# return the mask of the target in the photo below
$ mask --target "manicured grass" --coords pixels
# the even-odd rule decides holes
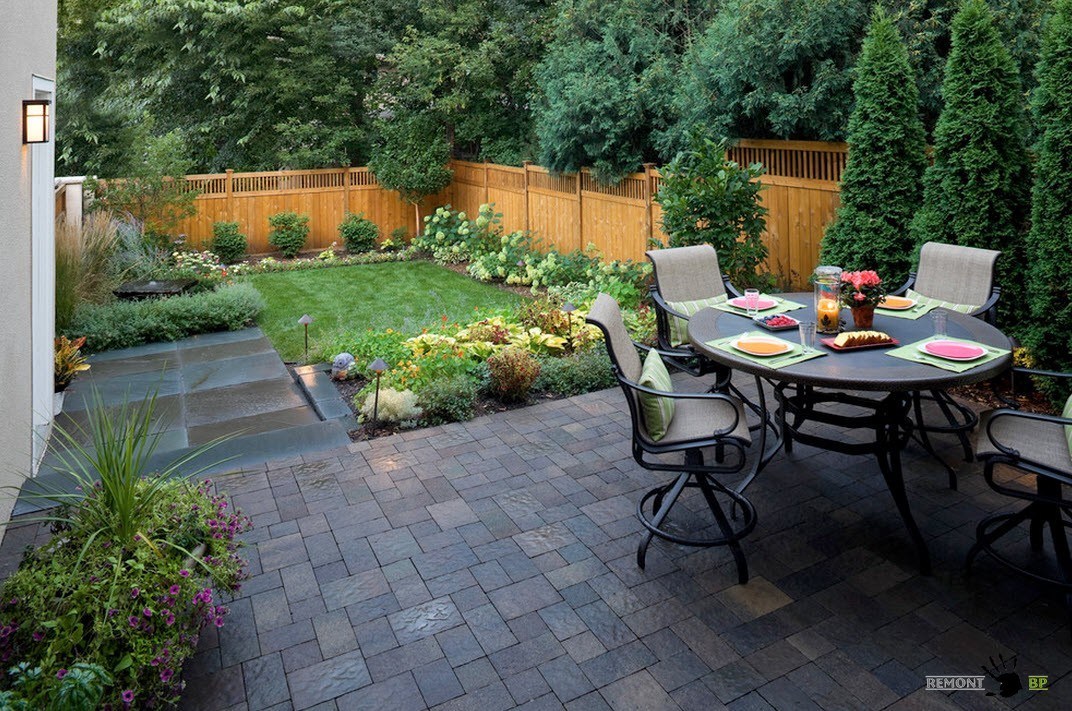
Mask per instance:
[[[342,340],[341,333],[392,328],[407,333],[418,334],[422,328],[441,323],[444,314],[450,322],[467,323],[483,312],[514,308],[523,298],[427,262],[402,262],[254,275],[251,280],[268,304],[257,322],[285,360],[296,361],[304,358],[303,331],[297,320],[306,312],[314,318],[310,331],[310,359],[331,357],[323,350]]]

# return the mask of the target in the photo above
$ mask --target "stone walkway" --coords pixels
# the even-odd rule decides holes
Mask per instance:
[[[86,442],[87,410],[99,400],[104,407],[115,408],[126,402],[138,402],[155,392],[157,396],[154,420],[161,433],[153,463],[172,462],[181,455],[221,437],[233,438],[214,448],[207,461],[227,461],[227,468],[257,466],[271,459],[341,446],[349,442],[346,424],[323,419],[307,395],[310,379],[302,389],[258,327],[237,331],[205,334],[174,342],[159,343],[102,353],[90,357],[91,370],[75,380],[65,397],[63,411],[56,419],[56,424]],[[36,481],[52,486],[65,480],[51,472],[56,456],[47,453]],[[32,503],[22,500],[16,508],[16,515],[32,509]]]
[[[979,517],[1005,503],[984,486],[977,463],[960,466],[960,491],[946,489],[946,475],[915,446],[906,451],[906,475],[913,508],[934,557],[935,576],[917,575],[911,546],[873,460],[848,457],[799,446],[791,457],[779,455],[748,492],[760,515],[757,528],[743,543],[753,578],[738,586],[731,558],[723,549],[694,550],[654,543],[644,572],[634,560],[640,527],[634,512],[636,499],[656,481],[630,458],[628,420],[620,390],[610,390],[441,427],[417,431],[294,459],[218,480],[257,526],[248,538],[252,571],[222,630],[209,629],[187,671],[186,709],[475,709],[816,709],[1069,708],[1072,703],[1072,649],[1062,598],[980,559],[967,580],[960,572]],[[927,674],[977,674],[1000,655],[1012,659],[1026,687],[1028,675],[1048,675],[1049,692],[1021,691],[1007,700],[970,691],[950,695],[922,689]],[[701,502],[687,498],[697,513],[680,519],[685,526],[707,526]],[[4,543],[5,552],[20,544],[16,529]]]

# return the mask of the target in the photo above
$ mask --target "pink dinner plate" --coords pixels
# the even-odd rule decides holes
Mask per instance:
[[[758,311],[767,310],[773,308],[777,305],[776,301],[772,299],[763,297],[759,297],[756,303],[756,307]],[[747,298],[743,297],[739,297],[729,301],[729,304],[737,308],[743,309],[747,310],[748,306]]]
[[[937,340],[928,342],[920,346],[920,350],[928,354],[950,360],[959,361],[969,361],[977,359],[985,355],[986,350],[980,346],[948,340]]]

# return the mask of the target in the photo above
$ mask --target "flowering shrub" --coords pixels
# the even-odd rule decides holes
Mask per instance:
[[[424,216],[425,228],[423,233],[413,240],[413,245],[422,251],[431,253],[436,260],[442,263],[456,263],[466,261],[485,250],[484,243],[496,235],[502,214],[494,213],[493,205],[485,204],[480,207],[476,220],[469,220],[465,212],[452,212],[450,205],[439,207],[432,215]]]
[[[514,402],[525,400],[540,372],[540,363],[528,352],[518,347],[509,347],[487,359],[487,366],[489,370],[491,388],[503,401]]]
[[[128,541],[114,535],[96,535],[94,509],[106,506],[104,491],[99,484],[88,491],[85,498],[57,516],[51,542],[28,555],[0,591],[0,661],[20,663],[0,685],[8,691],[7,701],[25,700],[31,708],[43,707],[48,699],[57,700],[70,669],[87,666],[109,672],[98,680],[105,708],[152,708],[175,702],[182,690],[181,667],[195,651],[200,630],[206,625],[222,626],[227,610],[212,589],[234,593],[245,574],[245,564],[238,554],[237,536],[250,528],[250,520],[232,508],[226,496],[215,494],[210,480],[196,486],[181,479],[168,481],[154,498],[152,509],[142,513],[138,534]],[[152,480],[143,480],[137,485],[141,491],[156,485]],[[205,546],[199,560],[188,554],[200,545]]]
[[[840,292],[843,303],[848,307],[863,306],[875,306],[884,299],[887,293],[883,280],[875,271],[869,270],[865,271],[843,272],[841,276]]]
[[[532,285],[532,278],[529,273],[529,268],[543,259],[543,255],[536,250],[534,239],[530,233],[519,231],[498,236],[498,248],[473,255],[468,270],[469,274],[482,281],[500,280],[512,285]]]
[[[364,398],[360,410],[363,421],[371,421],[375,417],[375,421],[406,424],[416,420],[422,414],[412,390],[399,390],[389,387],[381,387],[378,395],[373,391],[364,396],[364,391],[356,395],[355,399]]]
[[[212,277],[227,277],[227,268],[216,254],[207,250],[202,251],[174,251],[171,256],[174,264],[173,273],[177,276],[190,276],[195,278]]]

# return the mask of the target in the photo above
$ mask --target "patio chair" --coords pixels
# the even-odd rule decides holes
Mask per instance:
[[[629,337],[617,301],[605,294],[600,294],[588,314],[587,321],[602,330],[615,375],[625,396],[632,423],[632,453],[637,463],[647,470],[676,473],[674,480],[649,490],[638,502],[637,515],[648,533],[637,549],[637,564],[643,570],[648,546],[654,536],[685,546],[728,546],[734,558],[741,584],[748,581],[748,569],[739,541],[756,526],[755,508],[742,494],[723,485],[716,477],[741,472],[745,463],[745,451],[751,440],[742,401],[725,393],[675,393],[659,350],[636,343]],[[721,534],[711,537],[687,536],[669,529],[666,518],[686,487],[699,488]],[[741,516],[731,524],[718,498],[719,493],[741,510]],[[704,462],[703,449],[716,448],[715,463]],[[676,463],[664,455],[682,455],[684,461]],[[653,504],[650,515],[644,509],[650,500]],[[647,352],[645,363],[641,362],[639,352]]]
[[[918,271],[910,273],[907,282],[893,293],[980,318],[993,325],[1001,289],[994,284],[995,263],[1002,252],[933,242],[928,242],[921,248]],[[978,423],[978,416],[971,410],[958,403],[943,390],[935,390],[925,394],[917,391],[913,393],[914,424],[924,447],[934,455],[934,450],[929,440],[929,433],[954,434],[961,442],[965,461],[972,461],[972,447],[968,435]],[[946,419],[947,424],[929,424],[924,419],[922,405],[924,400],[935,402]],[[956,471],[943,461],[948,473],[950,489],[957,489]]]
[[[730,373],[728,369],[717,367],[695,352],[689,343],[688,320],[697,311],[725,300],[728,296],[737,297],[742,296],[721,272],[716,251],[712,246],[706,245],[651,250],[645,253],[653,265],[654,281],[650,288],[651,297],[655,305],[658,348],[666,354],[667,363],[680,370],[699,376],[713,372],[717,373],[715,390],[729,382]]]
[[[1072,614],[1072,561],[1065,529],[1072,526],[1072,502],[1065,487],[1072,486],[1072,395],[1070,395],[1060,416],[1024,412],[1012,407],[1000,408],[984,415],[977,439],[976,455],[984,464],[984,478],[991,489],[1005,496],[1030,503],[1015,512],[988,515],[978,524],[975,543],[968,553],[965,566],[968,573],[977,554],[984,550],[1001,564],[1037,581],[1056,586],[1065,592],[1067,606]],[[1044,528],[1049,530],[1057,565],[1056,576],[1021,566],[995,550],[994,544],[1024,522],[1029,522],[1029,540],[1032,552],[1042,551]],[[994,470],[1000,463],[1034,476],[1033,488],[1017,488],[995,481]],[[1016,373],[1072,380],[1072,374],[1014,368]]]

